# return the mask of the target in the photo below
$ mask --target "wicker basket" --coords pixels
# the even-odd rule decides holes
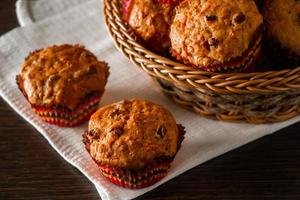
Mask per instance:
[[[137,66],[152,76],[166,94],[178,103],[197,112],[206,117],[228,121],[244,121],[252,123],[262,123],[282,121],[294,117],[300,113],[300,67],[278,71],[273,71],[249,73],[221,73],[202,71],[171,60],[156,54],[146,49],[137,42],[136,38],[128,26],[123,22],[121,11],[120,0],[104,0],[104,14],[107,27],[118,49]]]

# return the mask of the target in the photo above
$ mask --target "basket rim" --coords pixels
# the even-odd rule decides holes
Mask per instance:
[[[276,71],[274,70],[262,72],[245,72],[247,73],[237,72],[224,73],[218,72],[210,72],[188,66],[157,54],[147,49],[137,42],[136,38],[133,33],[123,20],[120,8],[120,0],[104,0],[104,13],[105,23],[110,35],[119,51],[133,63],[146,72],[151,76],[173,82],[175,84],[177,84],[198,90],[206,90],[221,94],[270,94],[290,92],[292,90],[296,90],[300,89],[300,66],[289,69],[285,69]]]

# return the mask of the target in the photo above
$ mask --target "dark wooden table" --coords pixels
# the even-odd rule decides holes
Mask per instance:
[[[280,200],[289,199],[300,200],[300,123],[282,130],[271,136],[266,137],[199,166],[170,181],[162,186],[137,199],[175,199],[224,200],[247,199],[251,200],[260,199],[276,199]],[[14,112],[1,98],[0,101],[0,200],[19,199],[37,200],[42,199],[59,199],[63,200],[74,199],[94,200],[99,198],[94,186],[76,169],[68,164],[54,151],[43,137],[31,126]],[[0,0],[0,35],[18,26],[15,14],[15,0]]]

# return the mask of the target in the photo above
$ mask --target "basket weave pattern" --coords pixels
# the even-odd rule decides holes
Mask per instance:
[[[294,117],[300,113],[300,67],[285,70],[247,73],[220,73],[203,71],[171,60],[165,57],[156,54],[146,49],[138,43],[136,38],[130,29],[122,19],[120,0],[104,0],[104,14],[107,27],[118,49],[133,63],[152,76],[166,94],[178,103],[191,109],[204,116],[211,118],[228,121],[246,121],[252,123],[262,123],[282,121]]]

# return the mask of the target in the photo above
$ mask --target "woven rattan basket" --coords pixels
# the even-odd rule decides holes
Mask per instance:
[[[152,76],[166,94],[178,103],[197,112],[206,117],[228,121],[244,121],[252,123],[262,123],[282,121],[294,117],[300,113],[300,67],[278,71],[273,71],[249,73],[222,73],[208,72],[193,68],[180,63],[175,62],[169,59],[156,54],[146,49],[137,42],[136,38],[128,26],[123,22],[121,11],[120,0],[104,0],[104,14],[107,27],[118,49],[137,66]]]

